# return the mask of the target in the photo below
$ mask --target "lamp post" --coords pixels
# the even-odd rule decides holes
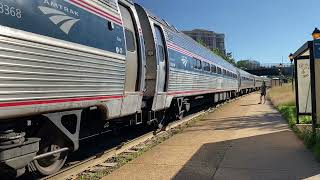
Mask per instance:
[[[313,39],[320,39],[320,30],[317,28],[315,28],[312,34]]]
[[[279,75],[279,86],[282,86],[282,66],[283,66],[281,62],[278,67]]]
[[[289,59],[291,63],[291,68],[292,74],[291,72],[292,78],[291,77],[292,85],[292,91],[294,91],[294,82],[293,84],[294,76],[294,69],[292,65],[294,58],[293,54],[291,52],[289,55]]]
[[[317,103],[317,99],[318,99],[316,94],[316,77],[315,79],[316,73],[316,66],[318,62],[314,62],[314,56],[312,60],[310,60],[311,81],[311,88],[312,106],[312,130],[314,138],[316,135],[316,131],[318,118],[318,114],[316,105]],[[317,28],[316,27],[312,33],[312,36],[314,40],[314,41],[320,39],[320,30]]]

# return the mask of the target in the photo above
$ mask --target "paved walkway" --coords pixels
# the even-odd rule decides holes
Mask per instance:
[[[258,94],[252,94],[234,102],[226,105],[222,108],[206,116],[203,121],[200,121],[183,132],[174,136],[106,177],[103,179],[138,180],[169,179],[233,179],[237,180],[258,179],[303,179],[307,178],[316,179],[320,179],[320,164],[315,159],[312,153],[307,150],[302,143],[288,127],[286,122],[282,119],[280,115],[270,104],[258,105]]]

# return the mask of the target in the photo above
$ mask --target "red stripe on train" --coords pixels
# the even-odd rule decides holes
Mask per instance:
[[[110,14],[90,4],[81,0],[68,0],[70,1],[81,7],[86,9],[92,12],[102,16],[106,18],[110,19],[116,23],[120,25],[122,25],[122,21],[121,19]]]
[[[217,89],[213,89],[211,90],[202,90],[188,91],[184,91],[172,92],[168,92],[167,95],[171,95],[186,94],[196,93],[207,92],[212,92]]]
[[[170,43],[167,44],[168,47],[181,53],[192,57],[197,58],[204,61],[208,62],[212,62],[198,55],[194,54],[193,53],[186,50],[174,44]]]
[[[188,94],[196,93],[211,92],[216,92],[227,91],[231,91],[235,89],[217,89],[213,88],[209,90],[203,90],[187,91],[182,91],[172,92],[168,92],[167,95],[173,95]]]
[[[22,106],[36,105],[45,104],[54,104],[58,103],[75,102],[84,101],[103,100],[118,99],[123,98],[123,96],[117,95],[113,96],[105,96],[87,97],[74,98],[58,99],[41,100],[29,101],[24,101],[8,102],[0,103],[0,107],[5,107]]]
[[[174,44],[170,43],[168,43],[168,45],[178,50],[192,55],[193,56],[198,56],[194,54],[193,53],[178,46]]]
[[[169,48],[179,52],[188,56],[194,57],[193,56],[193,54],[188,52],[183,51],[175,47],[168,44],[168,46]]]

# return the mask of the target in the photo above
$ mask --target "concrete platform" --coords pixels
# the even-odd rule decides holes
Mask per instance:
[[[258,105],[259,98],[259,94],[253,94],[226,105],[222,108],[206,116],[203,120],[198,122],[193,126],[176,135],[104,178],[104,179],[131,180],[186,179],[202,179],[206,180],[213,179],[224,180],[233,179],[237,180],[260,179],[320,179],[320,165],[310,151],[305,148],[303,144],[289,128],[286,122],[274,108],[269,103]]]

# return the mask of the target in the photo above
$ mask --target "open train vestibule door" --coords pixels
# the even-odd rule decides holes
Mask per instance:
[[[156,90],[155,97],[154,97],[152,109],[154,110],[158,110],[165,109],[166,105],[166,101],[167,81],[167,57],[165,46],[165,37],[161,27],[155,24],[154,25],[154,35],[156,52],[157,68],[157,77]]]
[[[121,14],[123,22],[125,36],[126,48],[126,53],[125,86],[124,85],[125,92],[125,96],[122,103],[121,112],[121,116],[129,115],[135,113],[141,109],[142,99],[140,96],[139,87],[139,60],[138,48],[140,47],[138,43],[137,26],[136,22],[135,22],[133,13],[131,9],[125,5],[119,4]]]
[[[164,41],[162,32],[159,26],[155,25],[155,43],[156,47],[157,55],[158,71],[157,92],[161,93],[166,91],[166,56],[164,46]]]

